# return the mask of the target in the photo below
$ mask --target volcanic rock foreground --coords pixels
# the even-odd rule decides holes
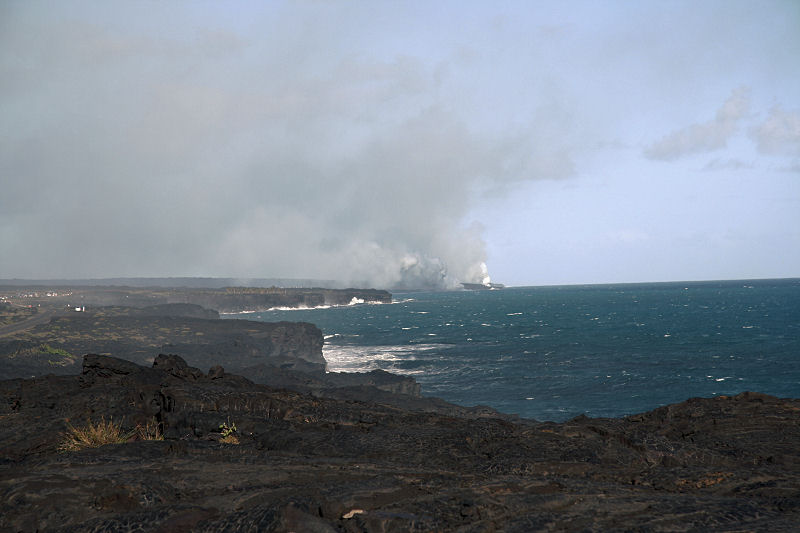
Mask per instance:
[[[0,381],[0,529],[7,531],[431,531],[641,530],[666,531],[793,530],[800,520],[800,402],[751,393],[711,399],[695,399],[622,419],[578,418],[562,424],[510,420],[464,408],[417,410],[274,389],[214,367],[207,373],[188,366],[180,357],[159,355],[150,368],[107,356],[86,355],[81,375]],[[69,452],[57,451],[67,421],[78,427],[88,419],[120,422],[127,429],[153,420],[161,426],[166,440],[144,440]],[[222,425],[235,426],[239,444],[222,443]]]

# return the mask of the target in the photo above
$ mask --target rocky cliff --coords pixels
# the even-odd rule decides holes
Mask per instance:
[[[243,320],[220,320],[165,314],[167,309],[179,304],[148,308],[152,311],[132,308],[103,308],[94,312],[84,312],[52,317],[49,322],[0,338],[0,355],[4,363],[0,366],[0,378],[25,377],[49,373],[76,374],[81,372],[80,354],[90,352],[110,354],[142,364],[149,364],[159,352],[168,352],[183,356],[193,365],[204,367],[221,364],[233,369],[241,369],[258,364],[309,372],[324,372],[326,363],[322,355],[323,335],[314,324],[295,322],[266,323]],[[208,312],[198,307],[192,307],[194,315]]]

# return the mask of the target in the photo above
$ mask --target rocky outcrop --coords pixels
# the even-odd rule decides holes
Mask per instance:
[[[794,531],[800,514],[800,401],[752,393],[709,399],[695,399],[623,419],[578,418],[562,424],[512,420],[454,409],[450,414],[273,389],[215,367],[205,372],[175,356],[159,355],[149,369],[110,356],[85,356],[82,375],[0,381],[0,530],[7,531],[366,531],[713,531]],[[167,437],[160,441],[136,441],[71,452],[57,452],[66,424],[81,425],[87,420],[115,420],[128,429],[153,420]],[[224,442],[222,433],[234,426],[238,444]]]
[[[255,382],[277,388],[285,388],[301,392],[317,392],[335,388],[362,387],[367,387],[393,394],[420,397],[421,387],[412,377],[394,374],[381,370],[376,370],[365,373],[341,373],[299,372],[261,364],[243,369],[242,373],[248,376]]]
[[[329,387],[357,387],[368,386],[394,394],[406,395],[416,397],[420,397],[421,387],[412,377],[394,374],[381,370],[374,370],[366,373],[328,373],[325,377]]]

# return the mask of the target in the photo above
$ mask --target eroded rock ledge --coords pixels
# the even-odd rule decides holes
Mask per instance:
[[[150,368],[106,356],[86,355],[81,375],[0,381],[0,531],[129,531],[135,529],[173,531],[597,531],[620,530],[655,531],[793,531],[800,517],[800,401],[752,393],[709,399],[695,399],[622,419],[577,418],[561,424],[518,421],[453,406],[451,410],[404,408],[379,400],[367,402],[271,388],[215,366],[205,373],[173,355],[159,355]],[[75,425],[102,418],[121,422],[126,427],[153,420],[161,426],[167,440],[131,442],[64,454],[56,450],[67,420]],[[240,444],[222,444],[220,424],[235,424]]]

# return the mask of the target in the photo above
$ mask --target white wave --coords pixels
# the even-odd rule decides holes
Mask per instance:
[[[302,311],[318,309],[328,309],[332,307],[331,305],[310,306],[301,306],[294,307],[288,306],[279,306],[263,309],[265,308],[238,311],[234,312],[221,312],[220,316],[227,316],[251,314],[268,312],[273,311]],[[258,318],[262,318],[260,315]]]
[[[327,345],[323,346],[323,355],[327,363],[327,371],[332,372],[367,372],[377,369],[391,370],[396,362],[416,360],[420,357],[450,346],[445,344],[423,343],[410,345],[395,345],[379,346]],[[402,369],[397,372],[410,375],[428,373],[430,369],[413,370],[409,369]]]
[[[251,309],[233,312],[225,312],[219,314],[221,315],[238,315],[260,313],[274,311],[297,311],[320,310],[365,304],[372,305],[382,305],[383,302],[374,301],[366,302],[364,299],[353,297],[349,303],[340,305],[334,305],[326,304],[315,306],[308,306],[304,305],[296,306],[278,306],[267,308]],[[395,304],[400,302],[391,302]],[[258,318],[263,318],[259,316]]]
[[[319,306],[306,306],[290,307],[282,306],[269,308],[267,311],[297,311],[319,309],[329,309],[333,306],[329,305],[321,305]]]

